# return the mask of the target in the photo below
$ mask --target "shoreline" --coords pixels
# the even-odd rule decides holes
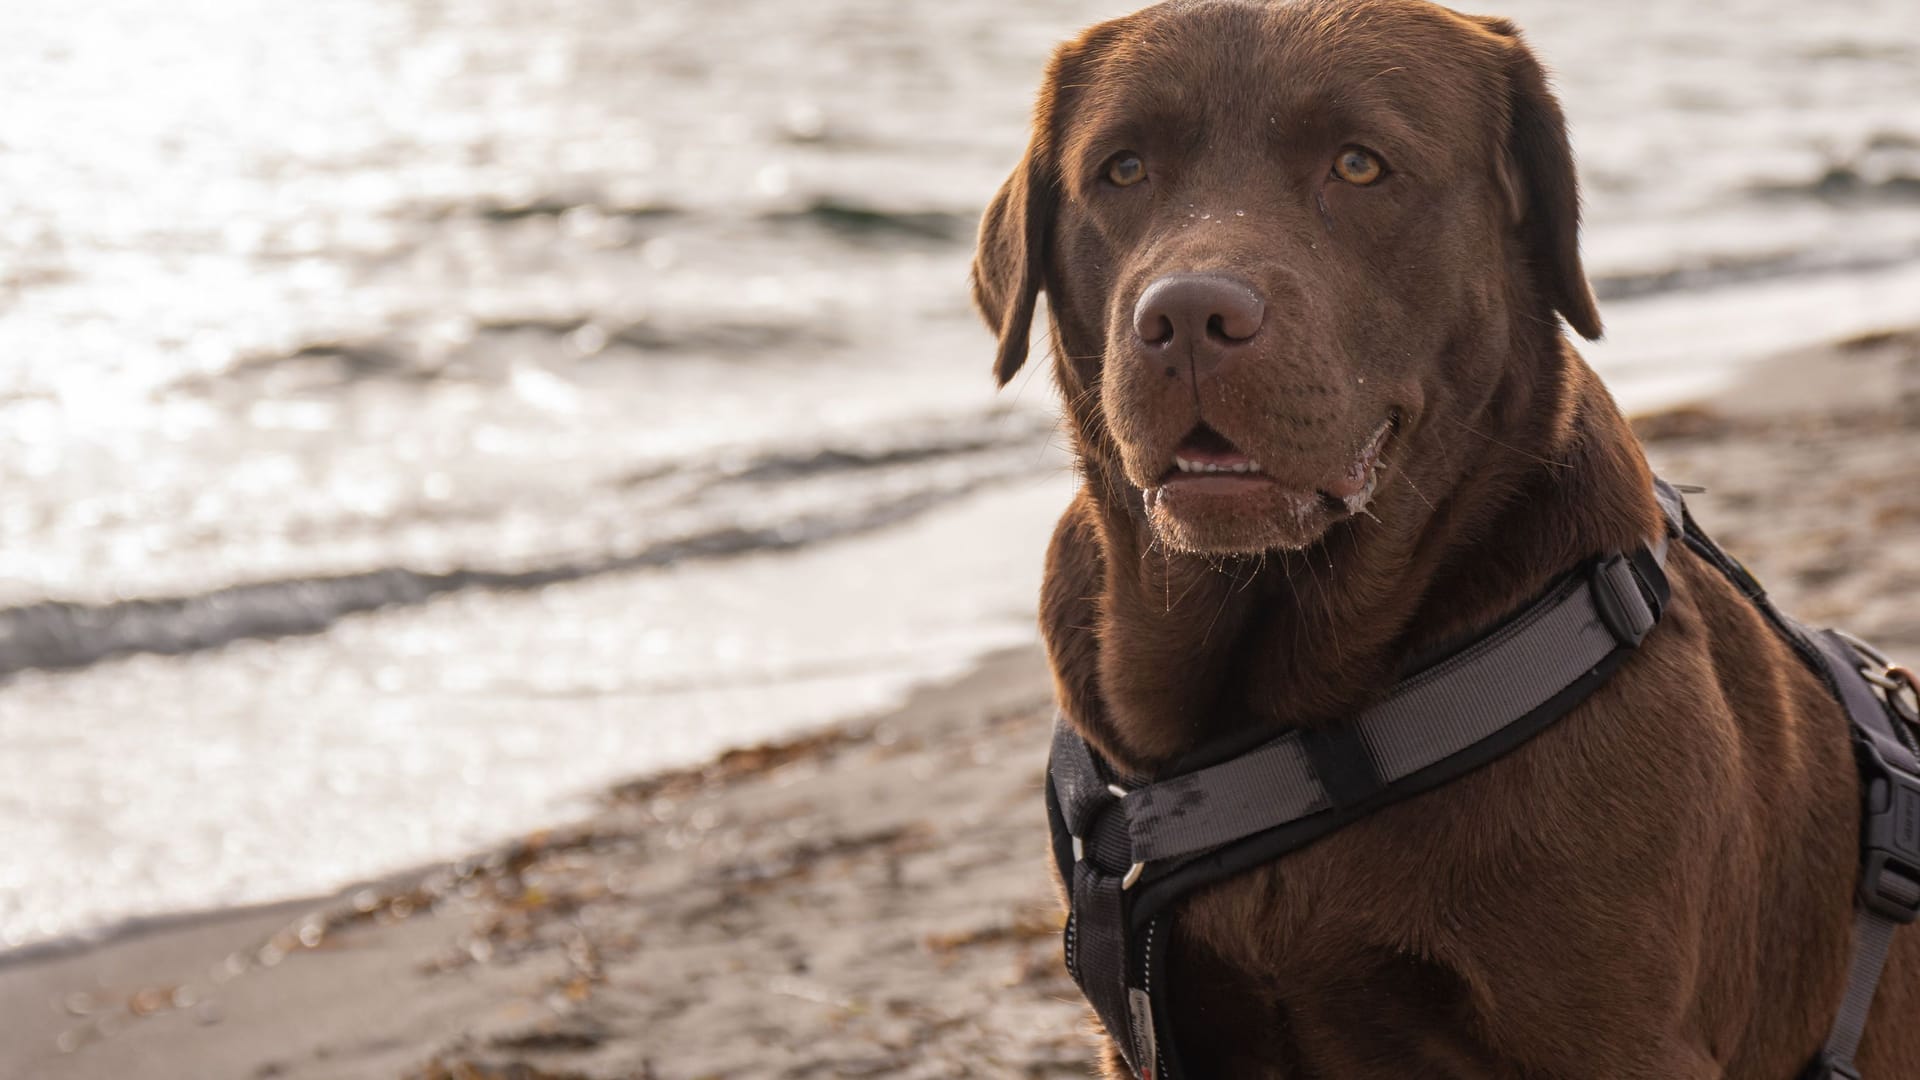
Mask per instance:
[[[1010,755],[1028,749],[1026,768],[1001,778],[1036,823],[1046,743],[1021,734],[1051,717],[1051,682],[1037,647],[997,650],[959,678],[922,686],[898,709],[838,722],[780,741],[731,750],[704,764],[636,778],[606,790],[596,813],[470,855],[314,897],[236,908],[216,908],[122,926],[98,941],[63,939],[0,955],[0,1074],[14,1067],[40,1079],[155,1075],[481,1077],[653,1076],[645,1059],[573,1072],[599,1024],[581,1018],[607,983],[599,948],[564,941],[584,907],[613,902],[642,917],[647,906],[632,882],[598,880],[580,891],[548,875],[579,854],[633,858],[636,830],[666,830],[651,849],[688,850],[693,835],[720,832],[721,896],[770,881],[813,877],[815,862],[840,858],[887,861],[945,851],[912,822],[872,828],[870,808],[856,799],[825,807],[835,826],[813,843],[778,822],[721,821],[705,809],[749,787],[775,800],[837,762],[860,769],[873,759],[909,761],[908,783],[933,775],[928,756],[958,755],[977,766],[984,733]],[[1019,966],[1042,971],[1058,944],[1042,844],[1008,859],[1002,884],[1023,912],[1011,921],[998,919],[975,887],[956,921],[930,921],[894,944],[936,956],[982,945],[1017,948]],[[329,1040],[283,1058],[322,1017],[337,1016],[351,1030],[393,1021],[387,1006],[363,1013],[366,992],[400,994],[421,1009],[401,1023],[419,1045],[343,1047]],[[753,990],[830,1011],[843,1006],[798,977],[772,977]],[[1057,1036],[1075,1044],[1079,1010],[1061,971]],[[438,994],[401,991],[392,977],[467,976]],[[472,1045],[468,1022],[482,1014],[514,1029]],[[539,1050],[552,1066],[498,1062]],[[138,1072],[157,1051],[168,1072]],[[442,997],[456,1004],[450,1016],[439,1013]]]
[[[635,778],[607,790],[594,813],[453,862],[437,863],[309,899],[140,920],[95,940],[63,939],[0,955],[0,1073],[54,1080],[135,1076],[573,1080],[639,1077],[1086,1075],[1085,1013],[1062,968],[1039,797],[1051,704],[1051,681],[1036,648],[994,652],[963,677],[918,688],[901,708],[811,729],[783,741],[732,750],[703,765]],[[1906,658],[1920,654],[1920,424],[1920,331],[1905,329],[1784,353],[1756,368],[1752,382],[1702,403],[1635,417],[1653,463],[1665,476],[1709,488],[1691,500],[1706,527],[1750,565],[1789,611],[1847,627]]]

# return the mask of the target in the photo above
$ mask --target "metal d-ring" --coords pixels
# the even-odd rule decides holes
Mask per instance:
[[[1129,890],[1140,878],[1145,868],[1146,862],[1135,862],[1129,868],[1122,880],[1121,891]],[[1117,799],[1124,799],[1129,793],[1119,785],[1109,783],[1107,791]],[[1076,852],[1079,850],[1076,842]]]
[[[1122,892],[1130,889],[1139,879],[1145,868],[1145,862],[1137,862],[1132,864],[1122,880],[1121,886]],[[1075,835],[1070,836],[1074,861],[1076,864],[1084,860],[1084,841],[1082,837]]]
[[[1887,702],[1910,724],[1920,724],[1920,677],[1912,669],[1898,665],[1889,665],[1885,673],[1888,684],[1885,688]]]
[[[1069,834],[1075,863],[1084,861],[1084,840],[1082,836]],[[1106,790],[1117,799],[1123,799],[1128,792],[1117,784],[1109,783]],[[1137,877],[1137,873],[1130,873],[1130,880]]]
[[[1891,668],[1895,666],[1888,655],[1864,640],[1846,631],[1837,629],[1832,632],[1854,649],[1859,655],[1884,669]]]

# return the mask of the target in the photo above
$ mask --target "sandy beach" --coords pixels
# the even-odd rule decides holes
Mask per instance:
[[[634,779],[606,793],[592,816],[459,861],[307,902],[208,914],[141,929],[87,948],[19,953],[0,970],[0,1075],[44,1080],[208,1077],[399,1080],[823,1077],[1088,1076],[1085,1016],[1061,966],[1039,797],[1050,709],[1049,677],[1034,649],[1000,652],[963,678],[918,692],[905,707],[780,744],[730,752],[702,767]],[[1739,391],[1637,420],[1657,469],[1708,491],[1691,499],[1697,516],[1796,613],[1845,626],[1910,659],[1920,653],[1920,331],[1882,332],[1772,357]]]

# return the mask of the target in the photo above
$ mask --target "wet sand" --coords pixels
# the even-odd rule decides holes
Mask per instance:
[[[960,681],[921,692],[899,712],[839,726],[785,745],[733,752],[702,768],[634,781],[609,793],[593,817],[463,861],[321,901],[208,915],[138,932],[92,948],[15,959],[0,968],[0,1075],[46,1080],[165,1077],[405,1078],[479,1080],[581,1078],[1087,1076],[1084,1014],[1060,964],[1039,797],[1051,692],[1041,658],[1021,649],[997,655]],[[1709,488],[1691,499],[1697,516],[1795,612],[1838,622],[1910,659],[1920,652],[1920,335],[1905,331],[1777,357],[1737,394],[1640,419],[1654,464],[1672,479]]]

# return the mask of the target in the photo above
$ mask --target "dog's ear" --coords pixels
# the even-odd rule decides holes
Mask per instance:
[[[972,271],[973,299],[1000,342],[994,372],[1003,387],[1025,363],[1038,296],[1045,287],[1048,240],[1062,193],[1055,148],[1064,117],[1072,112],[1089,82],[1088,69],[1114,46],[1127,19],[1092,26],[1077,39],[1059,45],[1050,60],[1035,107],[1031,139],[1022,160],[999,191],[983,217]]]
[[[1025,363],[1038,296],[1043,287],[1046,242],[1058,193],[1045,159],[1048,140],[1042,125],[1047,121],[1043,111],[1036,119],[1036,133],[1023,159],[997,193],[983,217],[971,274],[974,301],[999,342],[994,371],[998,384],[1005,386]]]
[[[1499,173],[1538,285],[1550,303],[1582,337],[1593,341],[1602,335],[1602,323],[1579,253],[1580,208],[1577,177],[1562,109],[1549,87],[1547,74],[1510,21],[1488,17],[1479,22],[1502,39],[1510,119]]]

